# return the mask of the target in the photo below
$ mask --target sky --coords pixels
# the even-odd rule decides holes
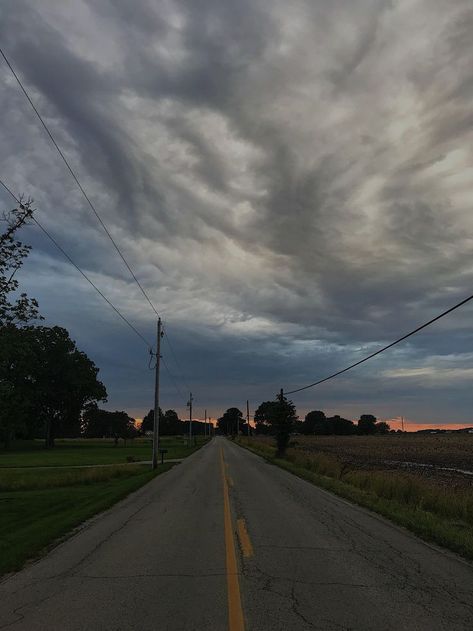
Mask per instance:
[[[168,337],[164,339],[161,404],[185,416],[188,391],[193,390],[195,417],[218,416],[228,407],[253,408],[278,393],[304,386],[350,364],[405,333],[472,293],[473,281],[471,189],[473,181],[473,6],[470,0],[184,0],[5,0],[0,7],[0,42],[119,247],[162,316]],[[383,419],[404,416],[410,423],[472,423],[473,307],[469,304],[411,339],[340,377],[292,397],[301,417],[312,408],[351,418],[370,412]],[[33,197],[39,220],[148,341],[155,341],[156,317],[62,163],[5,64],[0,59],[0,176],[16,193]],[[153,406],[154,378],[146,344],[113,312],[35,226],[29,226],[21,237],[34,247],[18,278],[24,290],[38,299],[47,325],[62,325],[97,365],[108,392],[107,409],[123,409],[140,418]],[[2,209],[12,208],[12,200],[0,191]]]

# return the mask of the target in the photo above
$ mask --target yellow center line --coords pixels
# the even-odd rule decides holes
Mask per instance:
[[[224,506],[224,528],[225,532],[226,564],[228,605],[228,613],[229,631],[245,631],[239,584],[237,562],[232,524],[230,505],[228,487],[225,471],[225,464],[222,447],[220,448],[221,470],[223,486]]]
[[[245,558],[249,558],[253,556],[254,553],[252,544],[247,530],[246,525],[245,519],[242,518],[237,520],[237,526],[238,534],[242,551]]]

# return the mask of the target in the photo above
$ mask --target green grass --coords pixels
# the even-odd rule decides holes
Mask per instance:
[[[152,460],[152,444],[150,439],[137,439],[127,442],[126,448],[121,440],[118,446],[114,445],[113,440],[103,439],[65,439],[56,441],[56,446],[51,450],[44,450],[44,441],[39,440],[16,442],[10,450],[0,449],[0,468],[7,467],[68,466],[124,463],[131,458],[138,461]],[[198,436],[196,446],[188,447],[181,437],[162,437],[160,441],[160,448],[168,449],[164,459],[171,459],[184,458],[192,453],[209,439]]]
[[[270,445],[241,438],[239,443],[274,464],[296,475],[357,504],[375,511],[396,523],[407,528],[427,540],[441,545],[473,560],[473,494],[471,490],[436,488],[431,484],[407,475],[369,471],[350,470],[342,466],[335,456],[319,453],[306,454],[290,448],[286,459],[278,459],[274,457],[275,450]]]
[[[37,556],[56,540],[65,535],[85,520],[106,509],[153,478],[171,468],[173,464],[164,464],[155,472],[143,467],[115,467],[83,470],[35,471],[32,477],[32,471],[15,472],[16,478],[9,472],[0,472],[0,557],[0,574],[20,569],[27,560]]]

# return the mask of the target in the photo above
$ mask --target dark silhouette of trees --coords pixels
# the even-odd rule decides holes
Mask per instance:
[[[33,216],[32,199],[20,204],[18,208],[3,213],[4,230],[0,235],[0,438],[8,449],[13,435],[29,436],[32,430],[31,413],[32,398],[28,395],[32,386],[29,376],[29,349],[26,333],[18,327],[25,327],[31,320],[40,319],[37,300],[28,298],[24,292],[18,296],[18,281],[15,276],[30,251],[30,246],[25,245],[16,238],[16,233]]]
[[[301,428],[303,434],[310,435],[319,434],[323,434],[327,433],[326,420],[325,415],[323,411],[311,411],[306,415]]]
[[[85,411],[82,418],[82,427],[83,435],[88,438],[114,438],[116,445],[120,438],[125,441],[138,435],[138,431],[135,425],[135,419],[129,417],[127,413],[123,411],[116,411],[112,412],[98,408],[96,404],[91,404]]]
[[[238,433],[238,431],[242,432],[245,426],[242,413],[237,407],[233,407],[226,410],[222,417],[217,420],[217,427],[220,432],[229,435],[234,435]]]
[[[267,434],[271,433],[271,424],[272,412],[275,401],[265,401],[257,408],[254,415],[255,429],[255,434]]]
[[[357,427],[358,433],[364,435],[370,435],[376,433],[376,417],[369,414],[365,414],[360,416]]]
[[[274,435],[277,443],[277,457],[284,457],[293,429],[298,418],[295,406],[290,400],[283,396],[274,401],[267,401],[262,403],[255,412],[256,433],[268,433]]]
[[[376,434],[389,434],[391,430],[389,424],[383,421],[379,422],[377,422],[375,426],[375,430]]]
[[[145,434],[148,432],[153,432],[154,426],[154,409],[150,409],[148,413],[144,417],[141,424],[140,429],[140,434]],[[160,426],[161,426],[161,422],[163,415],[162,409],[159,407]]]
[[[327,419],[327,426],[328,430],[327,433],[337,435],[351,435],[356,433],[356,428],[354,424],[351,420],[345,419],[339,416],[340,415],[336,415]]]
[[[0,415],[3,438],[6,443],[13,434],[28,435],[37,435],[40,428],[43,428],[47,447],[54,447],[54,437],[72,437],[80,435],[82,420],[81,415],[83,410],[92,403],[106,400],[107,393],[103,384],[97,379],[98,369],[85,353],[79,351],[66,330],[59,327],[27,326],[20,328],[9,325],[0,328],[0,386],[2,394],[2,403]],[[4,346],[1,342],[6,339],[8,343]],[[16,352],[11,352],[12,346]]]
[[[183,433],[183,425],[177,414],[175,410],[169,409],[160,418],[160,434],[169,436],[176,435]]]
[[[98,369],[85,353],[79,351],[66,330],[59,327],[32,327],[27,330],[30,338],[31,378],[34,382],[35,410],[38,419],[44,423],[46,444],[48,448],[54,447],[55,436],[78,435],[81,413],[84,408],[92,403],[106,400],[107,395],[105,387],[97,378]]]
[[[175,410],[170,409],[163,413],[160,407],[159,412],[159,431],[160,435],[164,436],[181,435],[185,433],[185,425],[179,418]],[[152,432],[154,427],[154,411],[152,408],[143,419],[140,429],[140,434],[145,434],[148,432]]]

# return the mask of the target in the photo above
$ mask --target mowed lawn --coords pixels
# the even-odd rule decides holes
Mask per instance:
[[[58,441],[57,447],[51,451],[44,450],[40,442],[19,445],[11,452],[0,452],[0,574],[18,570],[29,560],[40,555],[58,539],[65,536],[85,520],[106,509],[156,476],[166,472],[175,465],[171,463],[159,465],[157,471],[152,471],[149,465],[127,464],[127,456],[132,455],[139,460],[149,460],[151,456],[151,446],[148,441],[129,443],[126,448],[122,446],[114,447],[113,442],[74,440],[70,441]],[[204,439],[199,440],[196,446],[191,448],[186,447],[181,438],[165,438],[162,447],[170,449],[165,457],[182,458],[190,454],[204,444]],[[107,464],[112,466],[70,468],[79,465]]]
[[[28,441],[22,441],[14,444],[11,449],[7,451],[0,449],[0,469],[4,467],[71,466],[84,465],[113,464],[125,463],[131,459],[138,461],[150,461],[152,456],[152,440],[144,437],[132,440],[127,440],[126,447],[122,439],[115,447],[113,439],[64,439],[56,440],[56,446],[51,450],[44,449],[44,441],[40,440]],[[207,439],[200,436],[196,438],[197,444],[191,447],[187,447],[187,442],[180,437],[161,437],[160,442],[160,448],[167,449],[164,459],[173,459],[184,458],[200,447]]]

